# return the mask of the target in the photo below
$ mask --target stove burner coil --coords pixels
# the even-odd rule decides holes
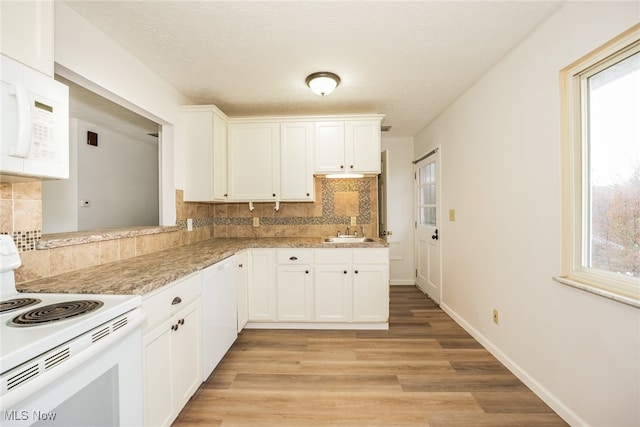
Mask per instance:
[[[69,301],[52,304],[32,309],[19,315],[12,319],[13,326],[34,326],[66,319],[88,313],[103,306],[103,301],[89,300],[77,300],[75,301]]]
[[[8,312],[42,302],[41,300],[36,298],[16,298],[10,300],[0,301],[0,313]]]

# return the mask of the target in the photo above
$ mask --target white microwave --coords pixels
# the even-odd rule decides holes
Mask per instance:
[[[69,179],[69,102],[68,87],[52,78],[19,63],[1,54],[0,69],[1,90],[0,95],[0,114],[1,118],[0,133],[0,182],[16,182],[28,178],[51,179]]]

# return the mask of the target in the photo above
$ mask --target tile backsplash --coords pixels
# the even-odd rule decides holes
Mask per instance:
[[[140,233],[134,236],[116,237],[100,241],[78,238],[76,244],[37,250],[37,244],[41,237],[42,219],[41,182],[37,181],[24,183],[0,183],[0,233],[12,235],[20,251],[23,265],[16,272],[16,281],[20,283],[136,256],[215,237],[310,237],[334,235],[338,232],[344,233],[352,217],[356,218],[358,233],[363,228],[367,236],[377,236],[378,220],[377,177],[359,179],[337,179],[315,178],[315,202],[281,202],[277,212],[274,203],[254,203],[255,210],[249,211],[249,203],[201,203],[183,202],[183,190],[176,190],[176,203],[177,227],[162,229],[158,232]],[[187,218],[193,219],[193,231],[187,231]],[[253,227],[253,217],[258,217],[259,227]]]
[[[338,231],[344,233],[352,218],[356,217],[358,233],[363,226],[366,235],[377,236],[377,177],[359,179],[335,179],[315,178],[315,202],[281,202],[277,212],[274,203],[254,203],[254,211],[249,211],[249,203],[224,203],[216,204],[183,202],[181,190],[177,194],[177,225],[186,230],[187,218],[193,219],[194,230],[201,228],[209,229],[209,234],[213,237],[310,237],[335,235]],[[253,227],[254,217],[258,217],[259,227]]]

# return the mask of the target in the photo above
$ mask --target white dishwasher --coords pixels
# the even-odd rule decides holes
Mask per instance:
[[[232,256],[203,270],[201,299],[202,305],[202,367],[203,383],[208,378],[228,350],[237,338],[237,295],[236,284],[237,256]]]

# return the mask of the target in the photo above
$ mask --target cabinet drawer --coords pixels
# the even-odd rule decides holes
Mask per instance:
[[[157,292],[143,299],[142,308],[146,315],[144,326],[144,331],[148,330],[163,320],[169,317],[177,312],[199,297],[201,288],[201,284],[200,273],[195,273],[187,277],[162,288]]]
[[[340,248],[334,249],[321,249],[315,250],[315,264],[348,264],[352,263],[352,249]]]
[[[385,263],[389,261],[388,248],[365,248],[361,249],[353,249],[353,260],[354,264],[374,264]]]
[[[280,264],[292,265],[293,264],[308,264],[312,263],[312,251],[308,249],[289,249],[285,250],[277,250],[277,263]]]

